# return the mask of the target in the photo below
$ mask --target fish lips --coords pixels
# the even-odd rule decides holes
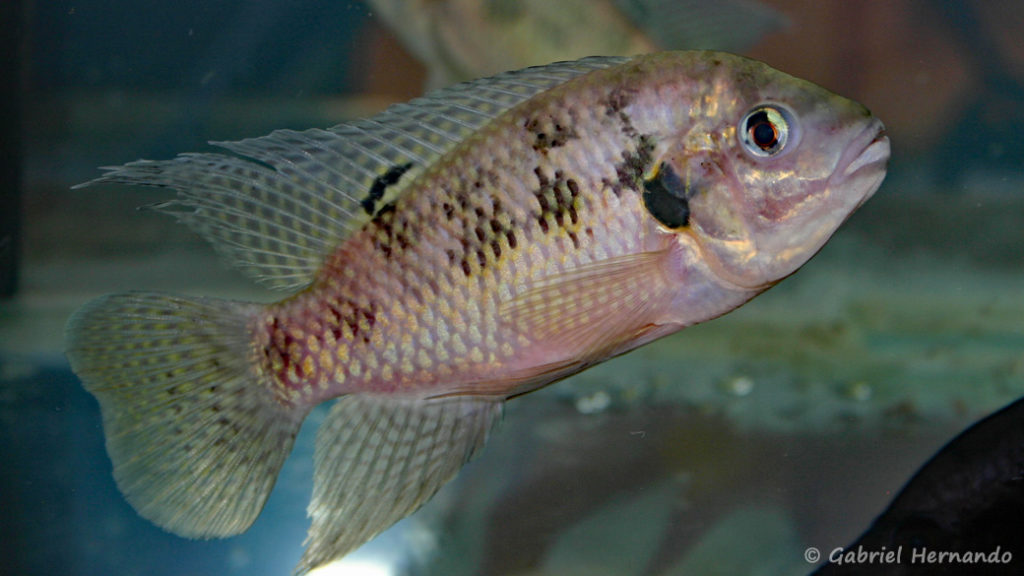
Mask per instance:
[[[852,142],[840,159],[837,168],[829,179],[829,189],[835,189],[841,186],[852,188],[860,188],[862,192],[861,196],[850,211],[851,213],[862,205],[877,191],[886,174],[886,167],[891,151],[890,142],[883,124],[875,118]],[[865,182],[851,186],[853,180],[867,178]]]

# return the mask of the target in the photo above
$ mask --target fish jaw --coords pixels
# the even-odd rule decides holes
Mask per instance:
[[[859,152],[843,158],[818,195],[818,205],[802,211],[798,205],[786,217],[765,221],[779,233],[772,233],[773,228],[761,228],[762,235],[756,246],[759,254],[772,254],[772,258],[753,258],[748,278],[736,277],[735,284],[743,286],[757,286],[760,281],[773,284],[791,274],[813,257],[844,222],[877,191],[885,177],[890,148],[889,141],[880,122],[874,122],[849,150]],[[728,272],[722,271],[723,277],[728,277]],[[760,278],[750,278],[754,273]]]

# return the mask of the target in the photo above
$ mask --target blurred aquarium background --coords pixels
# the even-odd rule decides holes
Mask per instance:
[[[63,357],[63,323],[74,308],[103,293],[137,288],[269,301],[275,298],[221,263],[206,244],[167,217],[136,209],[167,197],[165,192],[117,186],[69,189],[100,174],[96,167],[208,149],[206,142],[262,135],[276,128],[326,127],[414,97],[430,86],[530,64],[603,52],[713,46],[741,52],[866,104],[887,125],[894,149],[890,175],[880,190],[802,270],[749,305],[511,403],[488,448],[422,510],[318,576],[553,575],[673,576],[715,574],[807,574],[816,567],[803,558],[809,545],[826,551],[853,542],[919,467],[961,429],[1024,395],[1024,6],[1010,1],[897,0],[885,3],[772,0],[719,2],[468,0],[379,0],[370,3],[317,0],[132,0],[5,0],[0,7],[0,33],[5,51],[0,76],[0,265],[0,573],[16,575],[288,575],[300,556],[311,489],[312,440],[319,412],[308,420],[265,511],[245,535],[221,541],[187,541],[164,532],[138,517],[116,491],[104,449],[97,403],[81,389]]]

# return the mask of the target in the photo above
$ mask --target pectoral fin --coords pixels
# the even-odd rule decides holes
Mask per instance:
[[[546,277],[532,284],[502,306],[501,313],[505,320],[532,340],[548,343],[583,366],[614,353],[619,346],[650,327],[656,320],[655,312],[668,294],[662,268],[666,252],[658,251],[627,255],[594,262],[566,272]]]
[[[308,509],[312,524],[306,541],[307,547],[296,572],[301,574],[346,554],[420,507],[484,445],[491,427],[501,414],[501,401],[486,397],[402,398],[362,395],[351,395],[337,400],[319,431],[316,442],[313,498]]]

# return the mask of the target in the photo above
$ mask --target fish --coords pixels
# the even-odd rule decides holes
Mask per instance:
[[[222,538],[243,532],[256,520],[307,413],[322,402],[333,401],[316,435],[307,545],[295,571],[300,574],[341,557],[421,506],[482,448],[508,401],[684,328],[728,313],[791,274],[817,252],[845,219],[874,193],[884,178],[891,145],[882,123],[861,105],[750,59],[714,51],[671,51],[633,57],[592,57],[514,71],[453,86],[331,129],[279,130],[258,138],[213,143],[226,152],[184,153],[171,160],[140,160],[113,168],[82,186],[115,183],[175,190],[175,198],[151,207],[191,227],[242,272],[284,295],[278,302],[260,303],[146,292],[117,293],[86,303],[68,319],[66,354],[73,370],[99,403],[114,480],[138,514],[172,533],[191,538]]]
[[[574,59],[592,54],[625,55],[654,52],[660,49],[711,49],[741,53],[766,35],[781,30],[789,24],[787,18],[773,8],[753,0],[584,0],[419,0],[369,0],[373,15],[383,21],[406,49],[426,66],[428,74],[427,86],[436,88],[513,68],[542,64],[556,60]]]
[[[976,422],[947,443],[914,473],[886,508],[857,540],[844,547],[830,548],[823,563],[812,576],[930,574],[1020,574],[1024,555],[1024,540],[1019,529],[1024,512],[1024,484],[1021,472],[1024,468],[1024,398],[1012,403]],[[864,560],[872,551],[880,558],[889,553],[884,561],[868,562]],[[937,559],[939,554],[946,554],[946,559]]]

